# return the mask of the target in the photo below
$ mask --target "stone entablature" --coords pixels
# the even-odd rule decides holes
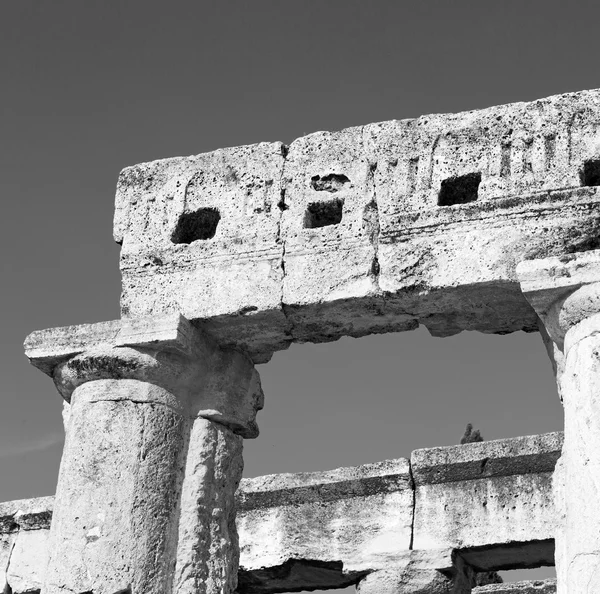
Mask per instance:
[[[541,435],[414,451],[411,463],[405,458],[324,472],[274,475],[242,480],[236,496],[238,528],[241,552],[237,591],[241,594],[271,594],[301,589],[340,587],[356,583],[369,574],[393,567],[410,567],[412,571],[451,571],[455,563],[453,552],[463,557],[476,572],[553,563],[554,508],[548,480],[560,451],[562,433]],[[53,497],[0,503],[0,572],[5,572],[13,594],[22,594],[40,589],[48,556],[48,537],[53,504]],[[439,529],[467,520],[467,509],[486,503],[488,511],[477,533],[464,542],[459,528],[443,542],[439,542]],[[517,511],[504,511],[514,505],[514,485],[534,485],[538,485],[537,506],[521,501]],[[429,523],[417,518],[425,513],[418,508],[425,505],[429,514]],[[462,502],[456,495],[457,489],[466,494]],[[435,493],[424,491],[435,484]],[[528,491],[518,495],[526,499]],[[417,519],[413,531],[413,513]]]
[[[470,112],[423,116],[417,119],[385,122],[333,132],[318,132],[295,140],[288,148],[281,143],[266,143],[218,150],[211,153],[144,163],[124,169],[118,181],[114,233],[121,245],[122,315],[136,317],[176,311],[207,329],[223,345],[235,345],[246,350],[256,363],[267,361],[273,352],[296,342],[334,340],[345,335],[354,336],[411,329],[422,323],[435,335],[446,336],[466,329],[500,333],[537,329],[537,319],[520,292],[514,268],[522,260],[582,251],[598,246],[600,158],[600,91],[587,91]]]

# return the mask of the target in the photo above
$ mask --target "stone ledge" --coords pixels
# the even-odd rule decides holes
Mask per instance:
[[[0,533],[6,534],[22,530],[32,530],[49,529],[51,520],[54,501],[54,496],[17,500],[0,503]]]
[[[543,580],[531,580],[487,585],[473,588],[472,594],[556,594],[556,578]]]
[[[389,493],[413,488],[410,473],[410,465],[408,459],[401,458],[353,467],[341,468],[322,472],[268,475],[242,480],[237,493],[238,508],[242,511],[254,509],[306,503],[326,502],[357,497],[373,495],[377,493]]]
[[[46,329],[32,332],[25,340],[24,346],[26,355],[32,364],[50,376],[57,365],[85,351],[103,346],[116,347],[129,346],[147,348],[159,347],[166,350],[173,350],[190,355],[198,342],[198,331],[179,313],[133,319],[126,319]]]
[[[411,469],[415,486],[447,482],[471,480],[483,478],[548,472],[552,472],[561,452],[563,437],[562,431],[544,434],[480,442],[461,445],[414,450],[411,456]]]

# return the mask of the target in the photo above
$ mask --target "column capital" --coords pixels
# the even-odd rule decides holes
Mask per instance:
[[[178,314],[164,315],[64,327],[32,332],[25,341],[25,352],[31,363],[53,379],[58,390],[65,400],[70,401],[73,392],[84,383],[97,380],[119,380],[132,379],[158,385],[171,392],[178,401],[178,406],[186,409],[191,416],[199,416],[225,425],[245,438],[257,437],[256,412],[263,407],[263,395],[258,374],[249,358],[239,351],[223,351],[211,337],[196,328],[185,318]]]
[[[600,314],[600,250],[574,253],[562,256],[521,262],[517,267],[517,275],[523,293],[538,315],[551,339],[562,351],[565,347],[565,338],[570,329],[586,320],[592,321],[592,318],[600,322],[600,318],[595,318],[596,314]]]

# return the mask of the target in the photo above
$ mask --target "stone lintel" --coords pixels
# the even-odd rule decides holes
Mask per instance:
[[[288,147],[276,142],[233,147],[193,156],[164,159],[128,167],[120,175],[116,193],[115,238],[121,245],[122,315],[135,317],[176,310],[205,328],[224,346],[234,345],[248,352],[256,364],[294,342],[318,342],[353,336],[409,330],[422,323],[436,336],[447,336],[465,330],[499,333],[537,329],[537,318],[520,291],[515,269],[520,261],[565,254],[595,246],[600,228],[600,188],[595,185],[600,115],[599,89],[462,113],[425,115],[419,118],[376,123],[330,132],[317,132],[297,139]]]
[[[424,549],[453,547],[462,555],[466,548],[473,554],[464,560],[479,571],[489,571],[503,568],[530,567],[553,562],[553,541],[556,521],[551,487],[554,467],[560,455],[562,440],[562,433],[549,434],[413,451],[411,467],[415,484],[415,509],[413,529],[413,547]]]
[[[275,475],[242,480],[237,496],[238,504],[237,524],[240,537],[240,571],[257,587],[255,571],[263,571],[262,590],[267,591],[274,576],[290,573],[289,563],[302,560],[322,568],[322,563],[341,563],[345,574],[360,575],[365,572],[402,560],[410,547],[413,506],[413,492],[408,459],[398,459],[352,468],[343,468],[325,472]],[[296,590],[298,585],[292,582],[286,585],[286,590]],[[295,573],[302,567],[293,564]]]
[[[200,332],[185,318],[179,314],[164,314],[156,316],[147,316],[143,318],[122,319],[96,323],[53,328],[32,332],[26,339],[24,345],[26,355],[33,365],[48,375],[52,375],[54,368],[61,363],[83,352],[100,347],[112,347],[127,346],[176,351],[189,356],[198,348]],[[210,341],[209,337],[203,336],[203,340]]]
[[[486,585],[476,587],[472,590],[472,594],[556,594],[556,578],[543,580],[530,580]]]
[[[560,454],[563,440],[562,432],[550,433],[459,445],[415,450],[411,456],[411,466],[412,476],[416,486],[439,483],[479,479],[494,477],[548,472],[552,472]]]

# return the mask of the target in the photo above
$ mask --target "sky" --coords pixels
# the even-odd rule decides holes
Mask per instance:
[[[112,240],[113,200],[118,173],[124,166],[164,157],[202,153],[222,147],[278,140],[288,143],[302,134],[430,113],[462,111],[600,86],[597,39],[598,3],[548,0],[456,1],[310,0],[291,2],[264,0],[243,1],[70,0],[1,0],[0,5],[0,312],[1,328],[0,501],[54,494],[62,446],[61,400],[50,379],[28,364],[21,343],[32,330],[119,318],[119,247]],[[259,367],[267,404],[258,418],[262,436],[245,444],[245,477],[280,472],[314,471],[409,456],[413,449],[458,443],[467,422],[473,422],[487,440],[562,429],[562,412],[547,356],[538,335],[519,333],[499,337],[466,332],[450,338],[433,338],[422,328],[416,331],[315,345],[295,345]]]

